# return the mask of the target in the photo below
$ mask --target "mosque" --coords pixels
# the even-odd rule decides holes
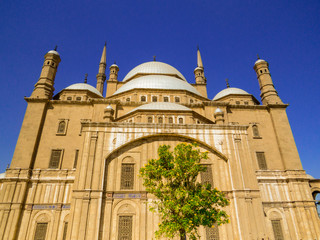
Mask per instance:
[[[56,49],[45,54],[41,74],[30,97],[25,97],[27,108],[11,164],[0,178],[0,239],[41,240],[152,240],[160,220],[157,214],[149,211],[154,197],[146,192],[138,175],[139,169],[146,164],[148,159],[157,158],[157,148],[165,143],[173,147],[182,142],[196,142],[202,151],[207,151],[209,158],[201,163],[208,169],[200,175],[198,181],[208,181],[224,193],[231,203],[225,209],[230,216],[230,223],[214,228],[200,228],[201,239],[207,240],[230,239],[249,240],[320,239],[320,220],[317,210],[320,188],[320,180],[314,179],[303,170],[286,112],[288,105],[282,101],[274,86],[267,61],[258,58],[253,67],[259,81],[261,102],[253,95],[239,88],[228,87],[218,92],[212,100],[207,97],[207,82],[199,49],[197,53],[197,65],[194,71],[195,80],[192,84],[173,66],[157,61],[142,63],[128,72],[124,79],[118,79],[119,67],[115,64],[111,65],[108,80],[106,74],[106,47],[104,45],[95,87],[85,83],[72,84],[54,95],[55,76],[61,59]]]

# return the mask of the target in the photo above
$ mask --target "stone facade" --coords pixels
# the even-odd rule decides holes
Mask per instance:
[[[157,149],[162,144],[169,144],[172,148],[182,142],[197,142],[202,151],[208,151],[210,157],[202,163],[209,165],[214,186],[223,191],[231,201],[226,210],[230,216],[230,223],[219,227],[214,231],[200,227],[201,239],[320,239],[320,221],[312,194],[320,192],[320,181],[312,178],[303,170],[286,113],[287,104],[282,102],[273,85],[267,61],[259,59],[254,66],[260,85],[262,104],[251,94],[236,88],[225,88],[212,100],[207,98],[206,80],[199,49],[194,84],[189,84],[180,72],[171,66],[160,62],[148,62],[135,67],[122,81],[118,80],[119,66],[110,65],[110,71],[105,97],[103,92],[106,76],[106,49],[105,45],[100,62],[96,88],[84,83],[71,85],[53,96],[55,76],[60,60],[59,53],[54,50],[47,52],[40,77],[31,96],[26,98],[28,105],[10,168],[0,180],[0,239],[43,239],[76,240],[95,239],[108,240],[119,239],[152,240],[160,218],[148,210],[154,197],[146,192],[138,175],[139,170],[150,158],[157,158]]]

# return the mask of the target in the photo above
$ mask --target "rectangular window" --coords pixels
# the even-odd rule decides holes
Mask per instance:
[[[46,236],[47,227],[48,223],[37,223],[35,233],[34,240],[45,240]]]
[[[267,170],[267,166],[264,152],[256,152],[257,159],[259,168],[261,170]]]
[[[68,223],[69,222],[65,222],[64,224],[63,235],[62,240],[66,240],[67,233]]]
[[[209,240],[219,240],[219,232],[218,225],[216,224],[212,225],[215,227],[212,228],[206,227],[206,239]]]
[[[132,240],[132,216],[119,216],[118,234],[118,240]]]
[[[75,153],[75,155],[73,167],[75,169],[77,166],[78,157],[79,153],[79,150],[76,150]]]
[[[164,97],[164,102],[169,102],[169,97]]]
[[[60,160],[62,154],[62,150],[52,150],[51,155],[50,161],[49,164],[49,168],[55,169],[59,168]]]
[[[277,240],[284,240],[283,234],[282,231],[281,224],[280,220],[271,220],[273,230],[274,234],[274,239]]]
[[[207,184],[207,183],[211,184],[212,187],[213,185],[213,179],[212,172],[212,168],[210,164],[206,164],[202,165],[202,166],[206,167],[206,171],[202,172],[201,171],[200,177],[201,175],[201,181],[203,184]]]
[[[134,164],[129,164],[125,163],[127,164],[122,164],[121,173],[121,189],[127,190],[129,189],[133,189],[134,179]]]

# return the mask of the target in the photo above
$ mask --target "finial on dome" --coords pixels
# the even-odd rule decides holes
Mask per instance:
[[[226,82],[227,88],[230,88],[229,81],[227,77],[225,80]]]
[[[104,46],[108,45],[107,44],[107,41],[106,40]]]
[[[257,56],[258,61],[260,58],[258,53]]]
[[[86,72],[85,76],[84,83],[87,83],[87,79],[88,75]]]
[[[153,61],[156,61],[156,56],[153,56]]]
[[[57,51],[57,47],[59,46],[55,45],[54,51]]]

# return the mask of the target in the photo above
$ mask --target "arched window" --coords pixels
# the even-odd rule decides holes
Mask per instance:
[[[60,121],[58,127],[58,129],[57,133],[64,133],[65,132],[66,122],[63,120],[64,121]]]
[[[161,117],[158,118],[158,123],[162,124],[163,122],[163,118]]]
[[[169,117],[168,121],[170,122],[168,123],[173,123],[173,118],[171,117]]]
[[[148,123],[152,123],[152,117],[148,117]]]
[[[152,98],[152,102],[157,102],[157,96],[153,96]]]
[[[320,219],[320,192],[316,191],[318,192],[313,192],[313,197],[315,201],[317,212]]]
[[[178,120],[179,124],[183,124],[183,118],[180,117]]]
[[[164,100],[164,102],[169,102],[169,96],[168,98],[167,96],[163,98]]]
[[[260,137],[259,130],[258,131],[258,126],[257,125],[253,125],[252,128],[253,133],[253,137]]]
[[[42,223],[37,223],[36,226],[35,234],[34,239],[37,240],[45,240],[46,236],[47,229],[48,225],[48,223],[44,222],[40,222]]]
[[[146,100],[146,96],[141,96],[141,102],[145,102]]]
[[[180,102],[180,98],[179,97],[175,97],[175,102],[178,102],[176,103]]]
[[[132,230],[133,220],[133,216],[119,216],[118,231],[118,239],[123,240],[132,240]]]
[[[121,170],[121,182],[120,189],[123,190],[128,190],[133,189],[134,183],[134,164],[130,163],[122,163]]]

